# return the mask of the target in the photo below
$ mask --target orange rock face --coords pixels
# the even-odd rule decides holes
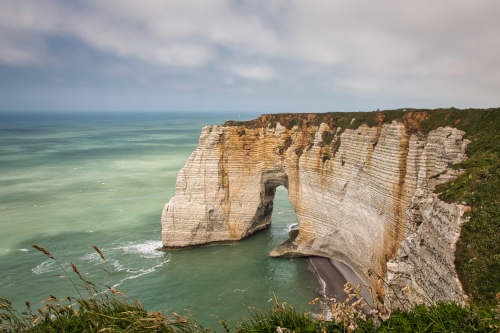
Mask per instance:
[[[455,176],[447,170],[450,165],[464,160],[467,142],[463,138],[464,132],[449,127],[436,129],[425,134],[413,130],[426,115],[420,114],[400,122],[383,123],[381,119],[372,127],[364,124],[356,128],[335,127],[335,120],[320,121],[317,115],[304,115],[296,122],[287,114],[280,118],[261,118],[245,124],[234,123],[204,127],[200,136],[199,145],[178,175],[175,195],[165,206],[162,216],[162,238],[165,248],[197,245],[220,241],[239,240],[270,225],[275,188],[282,185],[287,188],[298,219],[299,233],[295,240],[282,245],[273,251],[270,255],[317,255],[335,258],[346,263],[372,287],[379,298],[386,296],[388,303],[395,297],[375,276],[379,276],[396,286],[412,284],[411,288],[428,292],[440,299],[450,298],[462,302],[463,294],[454,269],[454,245],[458,237],[463,213],[456,204],[445,208],[436,216],[418,216],[420,204],[429,209],[429,198],[436,200],[435,205],[441,204],[432,194],[435,184]],[[426,282],[425,273],[434,265],[439,265],[444,281]],[[422,223],[428,230],[440,229],[427,244],[414,243],[428,236],[419,228]],[[376,274],[369,276],[365,273],[369,270]]]

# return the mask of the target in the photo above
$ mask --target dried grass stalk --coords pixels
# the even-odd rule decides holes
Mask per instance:
[[[102,251],[97,245],[93,245],[92,247],[93,247],[95,251],[99,254],[102,259],[105,260],[105,259],[104,255]]]
[[[55,260],[55,259],[48,250],[44,248],[44,247],[37,244],[32,244],[32,247],[42,252],[51,259]]]

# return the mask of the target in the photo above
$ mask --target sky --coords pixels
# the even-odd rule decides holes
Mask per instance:
[[[71,111],[76,110],[114,111],[137,110],[298,112],[363,111],[404,107],[491,107],[500,105],[500,1],[494,0],[345,1],[331,0],[140,0],[0,0],[0,111],[53,110]]]

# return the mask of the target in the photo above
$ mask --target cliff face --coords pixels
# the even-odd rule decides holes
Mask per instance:
[[[447,167],[465,159],[467,140],[463,140],[464,132],[450,127],[440,127],[424,133],[417,130],[420,113],[401,121],[379,121],[371,127],[364,123],[357,127],[355,118],[348,121],[349,126],[337,127],[337,119],[318,119],[317,115],[302,115],[303,120],[295,124],[286,119],[271,119],[265,115],[255,121],[203,127],[198,146],[178,175],[175,195],[164,208],[162,216],[162,239],[165,247],[182,247],[218,241],[239,240],[270,225],[275,188],[281,184],[287,188],[298,219],[299,233],[293,241],[288,241],[271,252],[273,256],[316,255],[335,258],[346,263],[375,290],[378,297],[390,306],[397,306],[398,297],[409,298],[400,290],[407,285],[415,297],[424,301],[428,298],[463,301],[464,295],[454,267],[454,249],[466,207],[442,202],[432,193],[435,185],[457,175]],[[385,288],[382,279],[387,282]]]

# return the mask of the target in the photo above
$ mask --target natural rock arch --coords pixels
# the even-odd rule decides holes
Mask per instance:
[[[365,274],[369,269],[398,290],[408,284],[418,293],[424,292],[436,299],[450,299],[462,301],[464,296],[454,268],[454,245],[458,236],[464,208],[457,205],[445,204],[432,194],[435,185],[454,176],[448,169],[449,165],[464,160],[467,142],[463,140],[464,133],[454,128],[438,128],[426,134],[409,132],[405,124],[395,121],[375,126],[362,125],[357,128],[344,129],[323,123],[316,125],[284,127],[278,122],[268,122],[265,117],[256,125],[207,126],[203,128],[198,145],[177,177],[176,194],[165,207],[162,216],[162,240],[165,248],[197,245],[220,241],[238,240],[269,226],[275,188],[283,184],[287,189],[299,223],[299,233],[295,241],[286,243],[273,251],[270,255],[317,255],[336,258],[347,264],[375,290],[379,297],[393,302],[396,298],[379,280]]]

